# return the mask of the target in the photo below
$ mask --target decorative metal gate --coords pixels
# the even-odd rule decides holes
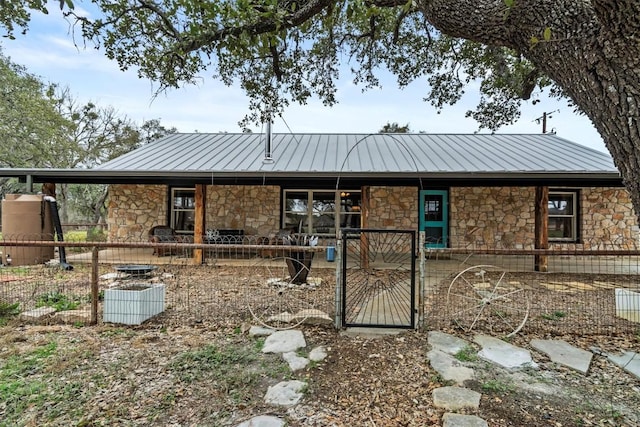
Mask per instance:
[[[416,231],[410,230],[342,229],[341,262],[341,295],[340,295],[342,327],[414,328],[416,320]]]

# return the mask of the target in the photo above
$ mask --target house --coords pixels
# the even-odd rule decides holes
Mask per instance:
[[[610,156],[551,134],[214,134],[192,133],[169,135],[91,170],[0,170],[0,176],[18,176],[26,182],[76,182],[109,184],[108,225],[110,240],[145,240],[149,229],[157,225],[169,225],[179,234],[200,236],[222,231],[262,236],[285,227],[334,239],[340,227],[425,230],[429,247],[466,247],[479,244],[489,248],[524,249],[554,247],[635,247],[638,240],[638,221],[619,173]]]

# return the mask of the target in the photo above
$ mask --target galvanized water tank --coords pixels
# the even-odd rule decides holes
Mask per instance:
[[[2,202],[2,257],[1,262],[6,265],[8,256],[10,256],[10,265],[31,265],[44,263],[54,258],[54,247],[10,246],[11,241],[53,241],[54,233],[49,204],[44,202],[42,195],[15,194],[8,194]]]

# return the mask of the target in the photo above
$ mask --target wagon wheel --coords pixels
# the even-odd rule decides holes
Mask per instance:
[[[247,306],[254,319],[263,326],[274,329],[288,329],[295,328],[306,320],[311,314],[316,305],[317,294],[316,289],[317,285],[308,276],[310,268],[308,262],[289,257],[278,257],[278,258],[260,260],[254,267],[249,279],[250,283],[246,297]]]
[[[451,282],[447,295],[448,312],[455,324],[466,332],[476,329],[482,329],[501,334],[507,337],[511,337],[520,331],[529,317],[530,303],[526,293],[519,283],[511,279],[507,272],[498,267],[487,265],[477,265],[465,269],[456,275]]]

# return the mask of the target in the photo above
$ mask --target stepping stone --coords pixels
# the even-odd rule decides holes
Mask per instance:
[[[607,354],[607,358],[612,362],[634,376],[640,379],[640,355],[634,352],[627,351],[621,355]]]
[[[466,408],[477,409],[479,406],[481,394],[469,389],[458,387],[443,387],[434,389],[432,393],[434,405],[437,407],[442,408],[452,411],[460,410]]]
[[[277,417],[261,415],[253,418],[238,425],[235,427],[285,427],[285,422]]]
[[[537,368],[538,366],[533,360],[529,351],[525,349],[518,347],[496,338],[484,335],[476,335],[473,340],[483,348],[478,354],[479,357],[492,362],[509,369],[530,367]]]
[[[325,313],[316,309],[305,309],[293,314],[286,311],[268,318],[268,322],[272,322],[297,323],[295,324],[302,323],[312,325],[333,325],[333,320]]]
[[[20,314],[20,319],[28,321],[36,321],[42,318],[50,315],[56,312],[56,309],[52,307],[46,307],[46,306],[24,312]]]
[[[309,354],[309,358],[310,360],[315,362],[319,362],[323,360],[327,357],[327,352],[325,347],[324,346],[320,346],[311,350]]]
[[[298,330],[285,330],[283,331],[277,331],[266,338],[262,352],[265,353],[285,353],[295,351],[306,346],[306,342],[303,333]]]
[[[303,396],[301,391],[307,386],[306,382],[296,380],[281,382],[271,387],[269,387],[264,397],[265,403],[274,405],[285,406],[292,406],[297,404]]]
[[[428,334],[428,342],[434,350],[439,350],[449,354],[454,355],[469,345],[467,341],[461,338],[448,334],[438,331],[430,331]]]
[[[258,326],[251,326],[248,332],[249,336],[254,337],[260,337],[272,335],[276,330],[269,328],[262,327]]]
[[[295,352],[288,352],[282,354],[284,360],[288,363],[291,370],[296,371],[303,369],[310,363],[310,360],[306,358],[298,356]]]
[[[314,309],[307,309],[297,312],[293,317],[293,321],[299,321],[303,319],[303,324],[314,325],[333,325],[333,320],[326,313],[320,310]]]
[[[554,362],[564,366],[568,367],[586,375],[589,369],[593,355],[592,353],[573,346],[563,340],[543,340],[535,339],[530,342],[533,348],[545,354]]]
[[[464,381],[472,379],[474,377],[474,373],[473,369],[461,365],[461,363],[451,355],[439,350],[431,350],[427,355],[428,358],[431,365],[445,381],[453,381],[459,385],[463,385]]]
[[[483,419],[476,416],[470,415],[464,415],[452,413],[445,413],[443,416],[443,427],[488,427],[488,423]]]
[[[340,334],[349,337],[355,337],[369,339],[376,339],[392,335],[398,335],[402,333],[406,332],[406,329],[384,328],[351,327],[344,330],[340,332]]]

